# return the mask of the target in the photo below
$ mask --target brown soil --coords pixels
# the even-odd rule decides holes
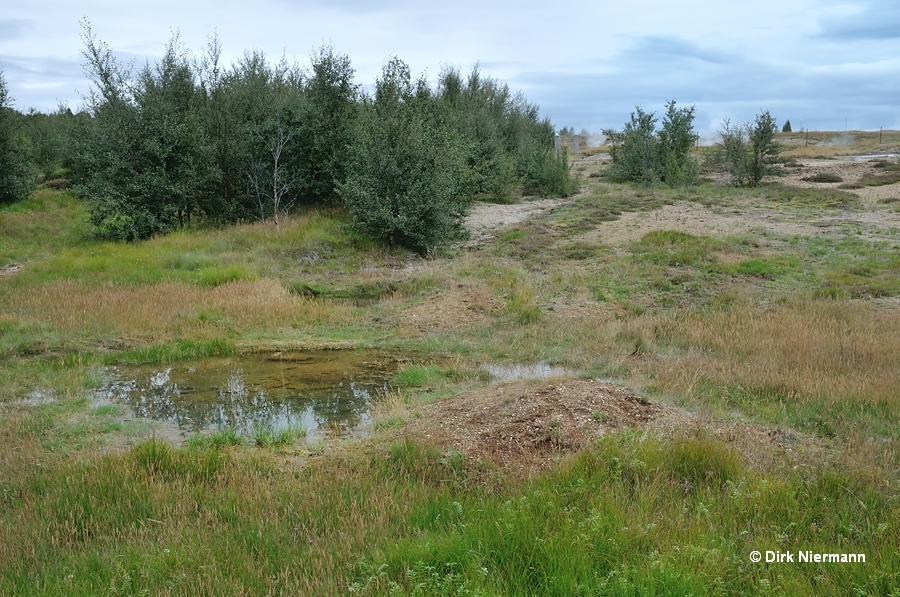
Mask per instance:
[[[428,297],[424,302],[407,307],[403,312],[404,321],[411,334],[447,331],[480,324],[499,308],[496,299],[484,291],[461,288]]]
[[[590,242],[599,240],[609,245],[616,246],[636,241],[650,232],[661,230],[675,230],[695,235],[722,237],[745,234],[754,231],[764,231],[784,235],[814,235],[821,231],[821,227],[809,223],[793,221],[774,211],[762,209],[731,209],[711,208],[695,203],[683,202],[664,206],[652,212],[626,212],[616,220],[603,223],[593,230],[574,240]]]
[[[650,403],[630,391],[602,381],[557,378],[552,380],[511,382],[471,391],[424,407],[420,416],[403,431],[445,448],[456,450],[476,459],[485,459],[505,468],[509,467],[529,471],[539,469],[564,454],[576,451],[611,430],[626,427],[644,426],[663,418],[680,418],[688,416],[665,406]]]

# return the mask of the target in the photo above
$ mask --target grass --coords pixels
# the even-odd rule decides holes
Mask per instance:
[[[303,427],[290,425],[289,426],[277,429],[269,426],[255,426],[250,434],[250,438],[255,445],[262,448],[282,449],[291,446],[298,438],[305,437],[307,432]]]
[[[66,194],[41,191],[32,200],[0,209],[0,256],[22,270],[0,279],[0,441],[0,595],[211,594],[419,595],[890,594],[900,586],[898,508],[900,327],[895,298],[900,295],[900,240],[895,229],[829,224],[812,236],[758,230],[733,236],[660,228],[625,242],[604,235],[605,225],[632,211],[654,217],[660,207],[689,201],[718,214],[752,218],[760,209],[784,222],[809,223],[824,214],[835,221],[861,207],[853,194],[835,189],[796,189],[773,183],[758,189],[731,189],[708,184],[686,191],[607,184],[594,165],[585,168],[585,193],[472,249],[420,260],[372,245],[350,233],[340,210],[317,210],[291,216],[279,233],[260,224],[182,233],[130,245],[99,244],[88,236],[81,203]],[[245,436],[231,428],[196,436],[177,448],[116,405],[95,405],[90,392],[102,382],[102,365],[167,362],[251,350],[287,349],[368,346],[417,357],[399,370],[374,409],[371,437],[364,441],[316,441],[299,447],[300,429],[257,428]],[[652,428],[612,430],[603,439],[529,477],[406,434],[404,424],[421,416],[421,406],[490,382],[476,372],[480,363],[558,364],[582,377],[609,377],[655,401],[684,408],[690,415]],[[750,563],[750,551],[865,552],[866,564],[782,565]],[[434,329],[413,325],[409,311],[435,305],[464,315]],[[607,425],[613,414],[595,411],[591,421]]]
[[[897,534],[882,522],[896,515],[896,505],[871,488],[866,476],[829,465],[805,476],[760,474],[735,450],[701,432],[667,441],[627,434],[607,439],[535,480],[503,480],[490,487],[476,483],[480,471],[465,460],[407,440],[391,445],[387,457],[346,454],[317,459],[295,473],[277,470],[265,454],[252,457],[219,449],[176,450],[154,439],[122,454],[97,457],[89,465],[61,464],[57,475],[65,475],[66,485],[45,472],[14,488],[16,499],[47,524],[10,531],[0,551],[8,565],[0,583],[5,593],[89,595],[102,591],[204,593],[229,587],[229,591],[335,594],[501,594],[508,595],[678,592],[742,594],[764,591],[799,594],[839,593],[848,588],[871,594],[887,593],[896,583]],[[865,541],[866,566],[762,566],[749,563],[748,553],[755,549],[828,552]],[[298,501],[296,486],[316,487]],[[218,566],[228,561],[226,577]],[[199,498],[186,504],[184,494]],[[721,526],[735,530],[723,536]]]
[[[86,210],[83,204],[70,194],[43,189],[34,192],[28,200],[10,204],[0,205],[0,268],[8,265],[25,263],[32,260],[49,258],[61,250],[87,242],[90,234]]]

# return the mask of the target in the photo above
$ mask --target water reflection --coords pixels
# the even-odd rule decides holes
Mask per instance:
[[[387,379],[396,367],[390,359],[371,354],[345,351],[321,351],[208,359],[163,367],[157,366],[118,367],[109,370],[111,381],[97,391],[97,401],[125,404],[139,417],[172,422],[185,431],[200,431],[231,426],[244,434],[250,434],[255,427],[262,426],[277,429],[302,426],[310,438],[316,439],[364,432],[371,423],[370,405],[377,394],[387,389]]]

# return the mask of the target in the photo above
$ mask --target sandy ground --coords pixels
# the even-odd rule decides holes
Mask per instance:
[[[665,206],[653,212],[627,212],[615,221],[602,223],[578,240],[599,240],[614,245],[637,240],[649,232],[657,230],[677,230],[693,234],[722,237],[760,231],[783,235],[815,235],[834,225],[859,224],[885,228],[900,228],[900,213],[878,202],[885,199],[900,198],[900,183],[890,185],[865,187],[849,191],[860,197],[861,209],[843,213],[839,216],[823,214],[800,220],[776,210],[758,207],[720,208],[685,202]],[[473,246],[530,217],[562,204],[572,199],[545,199],[510,205],[479,203],[474,206],[465,223],[472,236],[468,246]],[[838,174],[846,184],[858,181],[864,174],[875,171],[873,160],[849,156],[829,159],[798,160],[802,167],[788,169],[788,176],[778,179],[782,184],[807,188],[838,188],[842,183],[813,183],[800,180],[818,173]],[[596,164],[602,160],[592,156],[576,163],[576,167]]]
[[[771,447],[798,454],[820,449],[813,440],[792,430],[756,426],[733,421],[713,421],[661,404],[652,404],[630,391],[604,381],[561,378],[498,383],[425,406],[402,431],[471,457],[528,473],[541,469],[566,454],[574,452],[608,432],[624,427],[645,428],[646,432],[687,433],[700,428],[723,438],[753,460],[771,457]],[[677,230],[697,235],[720,237],[753,233],[770,233],[784,236],[821,234],[848,224],[864,224],[888,236],[900,228],[900,214],[880,200],[900,197],[900,183],[852,190],[860,199],[860,208],[833,213],[796,213],[750,204],[717,208],[684,201],[649,212],[627,212],[615,221],[598,223],[594,229],[572,240],[590,239],[620,248],[654,230]],[[462,287],[406,309],[405,316],[412,333],[424,333],[480,323],[499,307],[488,296],[476,296]],[[473,237],[468,246],[475,246],[513,225],[573,199],[549,199],[510,205],[477,204],[465,222]],[[800,180],[820,172],[834,173],[851,183],[875,169],[870,161],[847,158],[800,161],[802,168],[793,169],[780,183],[802,187],[838,187],[841,183],[811,183]]]
[[[468,244],[472,246],[523,220],[564,203],[566,199],[542,199],[507,205],[487,203],[475,203],[465,221],[465,226],[470,231],[471,239]]]

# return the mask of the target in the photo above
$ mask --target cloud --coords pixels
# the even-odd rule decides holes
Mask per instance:
[[[781,62],[770,62],[707,49],[675,38],[649,37],[635,42],[606,61],[571,65],[564,70],[521,71],[509,79],[511,88],[525,88],[529,99],[540,105],[543,113],[552,117],[554,124],[598,131],[607,128],[621,128],[636,105],[660,115],[667,100],[675,99],[680,106],[696,105],[696,125],[701,131],[715,132],[726,117],[733,122],[749,122],[762,110],[769,110],[780,123],[789,118],[793,124],[821,130],[851,128],[876,128],[883,123],[887,126],[897,120],[896,97],[900,97],[900,78],[893,76],[900,68],[898,59],[869,63],[840,63],[813,67]]]
[[[867,3],[857,12],[853,14],[822,19],[820,23],[822,28],[821,37],[828,39],[840,41],[887,40],[900,39],[900,5],[894,0],[875,0]]]
[[[34,29],[36,25],[35,21],[27,19],[0,19],[0,42],[16,40],[22,37],[29,31]]]
[[[699,63],[706,63],[716,65],[724,65],[742,61],[740,57],[721,50],[702,47],[689,41],[674,37],[654,35],[640,38],[630,47],[621,53],[621,57],[630,62],[648,63],[656,65],[669,64],[677,64],[685,67],[689,62],[692,67]]]
[[[0,61],[3,65],[8,85],[17,107],[23,111],[32,107],[45,112],[55,110],[59,101],[67,102],[77,95],[76,91],[87,94],[89,85],[84,76],[80,61],[51,57],[26,57],[15,55],[0,55]]]

